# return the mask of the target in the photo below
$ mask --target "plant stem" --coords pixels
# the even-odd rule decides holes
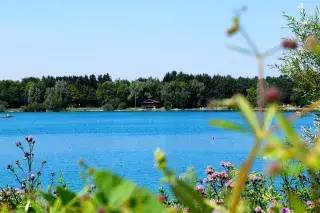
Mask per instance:
[[[236,212],[236,208],[240,200],[241,192],[245,183],[246,177],[250,170],[257,154],[260,149],[260,148],[262,141],[261,139],[257,138],[251,151],[250,152],[249,156],[245,162],[240,170],[240,172],[239,176],[235,185],[233,196],[233,201],[230,210],[231,213],[235,213]],[[259,121],[261,129],[263,125],[263,114],[264,96],[264,92],[263,75],[264,77],[263,68],[263,61],[261,55],[257,54],[258,70],[258,87],[259,95],[258,99],[259,111]],[[246,39],[247,39],[248,43],[252,41],[251,40],[248,35]],[[254,48],[254,46],[251,47]]]

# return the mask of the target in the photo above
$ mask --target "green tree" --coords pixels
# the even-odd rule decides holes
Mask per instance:
[[[37,87],[35,83],[31,83],[31,84],[28,91],[28,104],[37,103],[41,103],[41,90]]]
[[[320,72],[320,56],[319,52],[314,52],[309,50],[305,44],[308,43],[309,36],[312,35],[319,39],[320,39],[320,13],[319,9],[317,9],[311,13],[307,13],[303,6],[300,9],[300,18],[296,20],[296,18],[285,13],[284,16],[287,21],[287,27],[294,35],[294,37],[300,45],[300,49],[296,50],[285,51],[281,57],[279,57],[280,63],[278,64],[271,65],[271,67],[277,69],[284,74],[289,76],[293,81],[293,87],[292,99],[296,101],[300,105],[304,105],[314,101],[319,98],[319,95],[320,85],[318,81]]]
[[[252,88],[248,88],[246,91],[247,95],[246,96],[247,100],[251,103],[252,106],[257,106],[257,97],[258,99],[257,95],[258,95],[256,87],[250,87]]]

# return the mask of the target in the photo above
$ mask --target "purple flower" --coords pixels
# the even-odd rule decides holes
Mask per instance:
[[[22,143],[21,145],[21,142],[17,141],[19,142],[16,142],[16,146],[19,147],[21,147]]]
[[[255,212],[258,213],[262,213],[262,208],[259,206],[258,205],[255,209]]]
[[[283,208],[281,211],[281,213],[291,213],[291,210],[288,208]]]
[[[30,177],[31,180],[34,180],[36,176],[35,174],[31,174]]]
[[[214,172],[212,166],[210,165],[208,165],[205,171],[206,174],[209,175],[207,174],[212,174]]]
[[[204,183],[208,182],[208,178],[205,178],[201,181]]]
[[[234,185],[232,181],[231,180],[229,181],[224,185],[229,188],[233,188]]]
[[[30,134],[30,136],[28,136],[25,138],[28,143],[29,143],[33,142],[33,138]]]
[[[24,182],[21,184],[21,188],[24,189],[26,188],[26,184]]]
[[[20,194],[19,195],[23,194],[23,191],[21,189],[17,188],[15,188],[15,190],[16,194]]]
[[[225,162],[223,160],[221,163],[220,161],[220,166],[225,167]]]
[[[185,208],[184,207],[183,212],[187,212],[185,213],[189,212],[189,208]]]

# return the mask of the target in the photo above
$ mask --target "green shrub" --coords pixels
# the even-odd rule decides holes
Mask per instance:
[[[0,112],[5,112],[6,111],[8,107],[8,103],[4,101],[0,101]]]
[[[165,102],[164,105],[165,110],[171,110],[172,108],[172,103],[168,102]]]
[[[125,102],[121,102],[118,106],[118,109],[121,110],[126,109],[126,103]]]
[[[113,111],[114,109],[113,105],[109,103],[105,103],[107,104],[103,105],[103,110],[106,111]]]

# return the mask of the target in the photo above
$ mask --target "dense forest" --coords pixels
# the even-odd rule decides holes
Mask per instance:
[[[29,77],[18,81],[6,80],[0,81],[0,110],[3,111],[7,108],[20,108],[25,111],[58,111],[70,107],[103,107],[107,110],[118,109],[123,109],[135,106],[135,97],[138,108],[142,101],[149,98],[156,99],[161,101],[161,106],[168,108],[190,108],[205,107],[210,99],[219,99],[230,98],[233,94],[240,93],[248,97],[252,103],[256,103],[256,90],[257,78],[234,78],[229,75],[227,76],[202,74],[196,75],[187,74],[180,72],[173,71],[165,74],[164,79],[151,78],[140,78],[134,81],[122,80],[120,79],[112,80],[109,74],[94,76],[96,75],[54,77],[50,76],[39,78]],[[279,77],[266,77],[267,86],[276,86],[280,88],[282,96],[281,103],[286,104],[299,104],[299,102],[293,98],[293,81],[284,75]]]

